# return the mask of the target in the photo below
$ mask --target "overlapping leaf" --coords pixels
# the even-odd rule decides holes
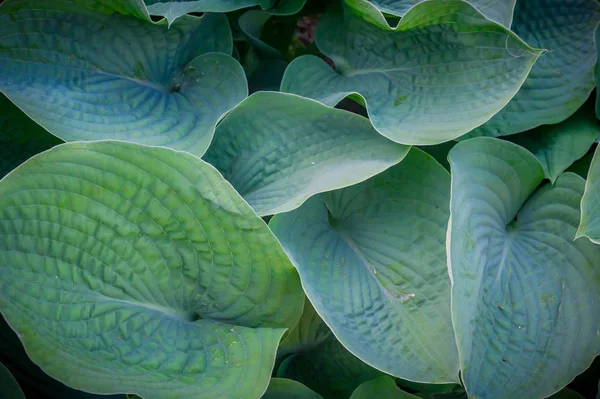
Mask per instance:
[[[584,186],[583,178],[570,173],[561,174],[553,185],[548,183],[538,188],[545,175],[542,167],[532,153],[510,142],[489,138],[478,138],[460,143],[450,151],[452,174],[451,215],[447,241],[452,282],[452,315],[460,354],[462,379],[470,397],[516,398],[542,398],[557,392],[591,364],[600,347],[600,338],[597,333],[600,328],[600,248],[585,239],[574,240],[580,213],[579,206]]]
[[[282,83],[282,90],[313,98],[332,106],[353,93],[357,93],[364,97],[371,121],[376,129],[386,137],[403,144],[436,144],[459,137],[485,122],[504,107],[518,91],[541,52],[530,47],[509,30],[487,19],[469,4],[459,0],[433,0],[416,5],[402,19],[395,31],[380,30],[349,11],[334,10],[321,19],[317,33],[317,44],[320,50],[334,61],[337,71],[332,70],[325,62],[313,56],[300,57],[289,65]]]
[[[288,94],[268,92],[254,94],[237,107],[219,124],[213,141],[204,158],[208,162],[214,165],[254,209],[260,215],[270,215],[295,209],[312,195],[361,182],[399,162],[407,154],[409,147],[396,144],[378,135],[367,119],[347,112],[330,108],[311,100]]]
[[[268,388],[262,399],[323,399],[322,397],[305,386],[298,382],[293,380],[280,378],[272,378]]]
[[[385,14],[401,17],[411,9],[416,4],[426,0],[345,0],[345,2],[368,21],[384,29],[393,29],[385,18]],[[468,0],[469,3],[490,19],[510,28],[511,23],[516,0]]]
[[[0,362],[0,397],[7,399],[26,399],[17,381],[6,367]]]
[[[66,143],[31,159],[0,181],[0,310],[19,336],[33,361],[50,375],[72,387],[96,393],[130,392],[149,398],[183,398],[258,397],[266,390],[279,341],[286,327],[293,327],[300,318],[303,297],[297,274],[270,230],[214,168],[193,156],[168,149],[118,142]]]
[[[413,148],[401,163],[360,184],[312,198],[295,211],[275,216],[269,224],[299,271],[306,294],[318,312],[344,346],[365,362],[385,372],[405,379],[430,382],[458,382],[458,360],[450,314],[450,282],[448,278],[444,243],[448,218],[450,179],[448,172],[428,155]]]
[[[516,6],[512,30],[527,43],[532,46],[549,50],[536,63],[516,96],[497,114],[488,122],[467,136],[502,136],[522,132],[543,124],[559,123],[569,117],[586,101],[594,87],[594,68],[597,58],[596,47],[594,43],[594,31],[600,19],[600,9],[596,0],[518,0]]]
[[[351,399],[371,399],[375,398],[398,399],[418,399],[418,397],[400,390],[396,385],[393,378],[386,376],[382,376],[375,379],[362,383],[352,394]]]
[[[150,13],[151,14],[165,17],[169,22],[169,24],[188,13],[195,12],[218,12],[223,13],[258,5],[273,14],[284,15],[289,15],[294,14],[301,10],[307,0],[202,0],[144,0]]]
[[[592,103],[588,103],[575,114],[564,122],[554,125],[541,126],[531,131],[508,137],[509,140],[527,149],[535,155],[541,163],[546,177],[554,183],[559,175],[575,162],[586,154],[594,143],[600,132],[600,128],[596,119]]]
[[[0,93],[0,179],[30,157],[63,142],[49,133],[30,119],[14,105],[4,96]]]
[[[305,299],[303,312],[299,322],[286,336],[279,346],[278,356],[284,356],[291,353],[295,353],[312,350],[320,345],[332,336],[331,331],[316,312],[308,299]]]
[[[581,219],[577,235],[587,237],[594,242],[600,244],[600,155],[600,151],[597,147],[590,165],[584,193],[581,204]]]
[[[230,55],[232,50],[231,34],[225,15],[207,14],[203,18],[185,17],[167,29],[166,23],[155,24],[129,16],[103,13],[103,5],[87,1],[45,0],[6,0],[0,7],[0,90],[30,117],[53,134],[66,141],[105,139],[117,139],[153,145],[161,145],[201,155],[208,146],[214,127],[224,113],[244,99],[247,94],[247,86],[243,70]]]

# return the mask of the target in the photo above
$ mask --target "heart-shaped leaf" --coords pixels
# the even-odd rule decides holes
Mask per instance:
[[[214,12],[223,13],[237,10],[258,5],[272,14],[281,15],[291,15],[300,11],[306,2],[306,0],[281,0],[277,1],[273,0],[144,0],[150,14],[166,17],[170,25],[177,19],[188,13],[197,12]]]
[[[299,271],[305,292],[317,311],[345,347],[369,365],[400,378],[426,382],[458,382],[458,357],[450,314],[450,281],[447,274],[445,236],[449,213],[450,178],[448,172],[432,158],[420,150],[413,148],[401,163],[360,184],[311,198],[297,210],[275,216],[269,224]]]
[[[11,102],[4,95],[0,94],[0,179],[30,157],[63,142],[46,131],[40,126],[32,121]]]
[[[116,139],[171,147],[201,156],[208,146],[216,124],[224,114],[247,96],[247,85],[243,69],[230,55],[232,50],[231,34],[226,17],[218,14],[207,14],[202,18],[186,17],[168,29],[166,23],[153,24],[130,16],[104,13],[103,7],[58,0],[6,0],[0,7],[0,84],[0,90],[30,117],[54,135],[66,141]]]
[[[94,393],[135,393],[147,398],[259,397],[267,387],[278,344],[284,330],[297,324],[302,310],[303,295],[296,272],[271,231],[213,167],[191,155],[167,149],[120,142],[67,143],[32,158],[0,181],[0,310],[21,339],[31,359],[48,374],[70,386]]]
[[[454,139],[482,124],[503,108],[518,91],[541,52],[530,47],[509,30],[487,19],[469,4],[459,0],[431,0],[416,5],[402,19],[395,31],[382,30],[364,20],[350,11],[334,9],[322,18],[317,29],[316,42],[320,50],[334,61],[337,71],[332,70],[327,63],[314,56],[299,57],[290,64],[284,76],[281,90],[316,99],[332,107],[348,95],[357,94],[363,96],[372,123],[381,134],[399,143],[432,145]]]
[[[594,87],[594,68],[597,57],[596,47],[594,43],[594,31],[600,19],[600,9],[596,0],[519,0],[516,5],[512,30],[529,45],[549,50],[536,63],[520,90],[508,104],[485,124],[472,132],[466,137],[481,136],[502,136],[522,132],[544,124],[558,123],[566,119],[584,104]]]
[[[383,29],[393,29],[386,19],[385,14],[401,17],[408,12],[417,3],[425,1],[426,0],[346,0],[344,1],[365,19]],[[516,0],[468,0],[469,3],[490,19],[510,28],[511,23]]]
[[[531,131],[508,137],[509,140],[527,149],[537,157],[543,168],[546,177],[554,183],[559,175],[575,162],[586,154],[597,139],[600,132],[600,127],[596,119],[592,102],[588,102],[570,118],[560,124],[541,126]]]
[[[461,376],[470,398],[544,398],[558,391],[589,366],[600,347],[600,248],[585,239],[574,240],[580,213],[579,206],[585,181],[575,174],[567,173],[560,175],[554,184],[547,183],[538,188],[544,177],[544,170],[533,154],[513,143],[491,138],[477,138],[459,143],[451,150],[449,155],[452,172],[451,216],[448,233],[449,266],[452,279],[452,313],[461,362]]]
[[[6,367],[0,362],[0,397],[4,399],[26,399],[17,381]]]
[[[396,144],[378,135],[367,119],[344,111],[330,108],[315,101],[294,95],[274,92],[260,92],[254,94],[237,107],[219,124],[213,141],[204,158],[208,162],[214,165],[254,209],[260,215],[269,215],[289,211],[296,208],[312,195],[361,182],[399,162],[407,154],[409,147]]]
[[[322,397],[299,382],[293,380],[280,378],[272,378],[268,388],[262,399],[323,399]]]
[[[418,399],[420,398],[400,390],[397,386],[393,378],[386,376],[382,376],[372,380],[362,383],[352,394],[351,399],[372,399],[376,398],[397,399]]]

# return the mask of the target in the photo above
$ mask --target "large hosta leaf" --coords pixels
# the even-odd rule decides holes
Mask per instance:
[[[405,144],[437,144],[460,136],[485,122],[505,106],[518,91],[541,52],[530,47],[507,29],[487,19],[469,4],[459,0],[434,0],[418,4],[402,18],[396,31],[381,30],[348,10],[333,10],[320,21],[316,39],[319,49],[334,61],[337,71],[332,70],[323,60],[313,56],[300,57],[289,65],[282,83],[282,90],[313,98],[332,106],[354,92],[364,97],[371,121],[379,132],[390,139]]]
[[[462,379],[471,398],[544,398],[558,391],[590,365],[600,346],[600,248],[585,239],[574,240],[579,218],[579,206],[585,181],[575,174],[565,173],[558,178],[554,185],[547,183],[537,190],[544,177],[543,169],[532,153],[512,143],[491,138],[478,138],[460,143],[450,151],[452,174],[451,215],[448,237],[449,262],[452,280],[452,314],[460,354]]]
[[[584,236],[589,238],[595,243],[600,244],[600,154],[600,147],[597,147],[594,154],[589,170],[584,193],[581,203],[581,218],[577,236]]]
[[[4,96],[0,93],[0,178],[1,178],[30,157],[38,153],[46,150],[62,142],[62,141],[49,133],[29,118],[14,105]]]
[[[526,148],[538,158],[544,170],[545,176],[554,182],[562,172],[587,153],[598,137],[600,130],[594,111],[593,104],[589,102],[575,114],[564,122],[558,124],[541,126],[533,130],[509,137],[508,139]]]
[[[361,182],[397,163],[405,156],[409,148],[389,141],[377,134],[367,119],[344,111],[330,108],[312,100],[289,94],[270,92],[262,92],[254,94],[237,107],[219,124],[213,141],[204,159],[214,165],[260,215],[268,215],[295,209],[312,195]]]
[[[223,115],[247,96],[247,85],[242,67],[230,56],[216,52],[231,54],[232,48],[231,34],[225,15],[207,14],[202,18],[186,17],[168,29],[166,23],[155,24],[119,14],[104,14],[102,8],[65,0],[6,0],[0,8],[0,90],[33,119],[53,134],[66,141],[105,139],[117,139],[153,145],[161,145],[202,155],[209,143],[214,127]]]
[[[307,298],[304,303],[304,307],[302,315],[297,325],[287,334],[285,339],[280,344],[278,352],[278,356],[282,357],[288,354],[311,350],[323,343],[332,335],[331,331],[318,315]]]
[[[448,218],[450,179],[448,172],[428,155],[413,148],[401,163],[360,184],[312,198],[295,211],[275,216],[269,224],[299,271],[305,291],[317,311],[346,348],[365,362],[387,373],[406,379],[428,382],[458,382],[458,358],[450,315],[450,285],[446,264],[445,235]]]
[[[167,149],[119,142],[102,142],[63,144],[29,160],[0,181],[0,310],[19,336],[33,361],[50,375],[72,387],[96,393],[130,392],[149,398],[192,398],[259,397],[267,387],[279,340],[287,327],[294,327],[301,314],[303,298],[297,275],[271,231],[215,169],[192,155]]]
[[[7,399],[26,399],[18,383],[7,368],[0,362],[0,398]]]
[[[397,399],[418,399],[420,398],[400,390],[396,385],[394,379],[388,376],[382,376],[372,380],[362,383],[352,394],[351,399],[372,399],[376,398]]]
[[[549,50],[536,63],[520,90],[507,106],[484,125],[472,132],[469,136],[501,136],[522,132],[540,125],[558,123],[569,117],[586,101],[594,87],[594,68],[597,57],[594,41],[594,30],[600,20],[600,6],[596,0],[518,0],[516,6],[512,30],[526,42],[532,46]]]
[[[411,9],[415,4],[426,0],[345,0],[345,2],[368,21],[384,29],[393,29],[385,18],[384,14],[388,14],[401,17]],[[516,0],[468,0],[466,1],[476,8],[490,19],[499,23],[507,27],[510,27]]]
[[[217,12],[224,13],[258,5],[273,14],[282,15],[290,15],[300,11],[306,2],[306,0],[144,0],[150,13],[151,14],[165,17],[171,23],[187,13],[196,12]]]
[[[268,388],[262,399],[323,399],[322,397],[305,386],[298,382],[293,380],[280,378],[272,378]]]

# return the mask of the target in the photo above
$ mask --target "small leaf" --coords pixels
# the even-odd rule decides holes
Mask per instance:
[[[305,386],[300,383],[293,380],[280,378],[272,378],[268,388],[262,399],[323,399],[322,397]]]
[[[548,50],[535,64],[520,90],[506,106],[486,123],[465,137],[486,136],[503,136],[522,132],[544,124],[554,124],[564,121],[582,106],[594,88],[594,67],[596,63],[597,55],[594,43],[594,31],[600,19],[600,11],[597,0],[517,0],[512,30],[522,39],[532,46]]]
[[[275,237],[261,220],[215,169],[192,155],[163,148],[109,141],[63,144],[30,159],[0,182],[0,308],[8,323],[19,336],[32,360],[51,376],[74,388],[101,394],[127,392],[150,398],[260,397],[268,384],[278,344],[285,329],[296,325],[301,315],[303,297],[298,276]]]
[[[418,397],[405,392],[399,389],[396,385],[394,379],[388,376],[382,376],[372,380],[362,383],[353,393],[350,399],[372,399],[376,398],[397,399],[418,399]]]
[[[0,362],[0,397],[4,399],[26,399],[17,381],[6,367]]]
[[[450,179],[448,172],[428,155],[414,147],[402,162],[360,184],[313,197],[296,210],[273,217],[270,226],[299,271],[305,292],[317,311],[343,345],[356,356],[373,367],[400,378],[428,382],[458,382],[458,357],[450,314],[450,283],[447,272],[445,241],[449,207]]]
[[[357,12],[366,20],[384,29],[393,29],[386,19],[384,13],[400,17],[404,16],[415,5],[425,0],[345,0],[345,2]],[[467,2],[490,19],[510,28],[511,23],[516,0],[468,0]]]
[[[574,240],[579,217],[579,206],[584,186],[583,178],[570,173],[563,173],[554,184],[547,183],[538,188],[544,177],[543,168],[532,153],[510,142],[491,138],[477,138],[459,143],[449,153],[452,175],[451,214],[447,242],[452,283],[452,314],[461,362],[461,375],[469,397],[506,399],[513,398],[543,398],[557,392],[588,367],[600,349],[600,282],[597,271],[600,266],[600,248],[584,239]]]
[[[537,157],[544,170],[545,176],[554,183],[559,175],[576,161],[585,155],[597,139],[600,129],[594,113],[593,104],[589,102],[576,113],[564,122],[554,125],[545,125],[524,133],[508,137],[507,139],[527,149]]]
[[[288,94],[269,92],[260,92],[254,94],[233,110],[219,125],[212,143],[204,159],[216,167],[254,209],[261,216],[289,211],[296,208],[312,195],[361,182],[401,161],[410,148],[389,141],[377,134],[367,119],[357,115],[324,106],[315,101]]]
[[[433,0],[415,5],[402,19],[395,31],[382,30],[368,23],[348,10],[333,10],[322,18],[317,29],[316,43],[321,51],[335,62],[336,71],[332,70],[325,62],[315,56],[304,56],[293,61],[285,72],[281,90],[316,99],[332,107],[354,92],[363,96],[373,126],[383,135],[399,143],[415,145],[427,145],[438,144],[459,137],[485,122],[504,107],[518,91],[541,52],[528,46],[509,30],[487,19],[466,2]]]
[[[129,16],[102,13],[99,6],[92,9],[76,2],[53,0],[8,0],[0,5],[0,24],[4,27],[0,37],[0,90],[30,117],[54,135],[66,141],[117,139],[151,145],[166,146],[201,156],[207,148],[216,124],[223,115],[247,96],[247,83],[241,66],[230,56],[232,49],[231,33],[225,15],[208,14],[201,18],[187,17],[167,29],[166,23],[151,24]]]

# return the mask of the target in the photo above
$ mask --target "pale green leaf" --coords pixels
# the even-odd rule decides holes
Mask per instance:
[[[522,132],[544,124],[558,123],[566,119],[584,104],[594,87],[594,68],[597,58],[596,47],[594,43],[594,31],[600,19],[600,6],[596,0],[519,0],[516,5],[512,30],[529,45],[548,50],[536,63],[520,90],[508,104],[487,123],[470,133],[467,137],[480,136],[502,136]]]
[[[270,221],[270,226],[299,271],[305,292],[319,314],[346,348],[363,361],[384,372],[405,379],[426,382],[458,382],[458,357],[450,314],[450,284],[446,263],[445,236],[449,213],[450,178],[448,172],[432,158],[420,150],[413,148],[401,163],[360,184],[314,197],[295,211],[277,215]]]
[[[6,367],[0,362],[0,399],[26,399],[17,381]]]
[[[0,179],[30,157],[63,142],[32,121],[3,95],[0,93]]]
[[[363,96],[372,123],[381,134],[399,143],[432,145],[459,137],[485,122],[504,107],[520,88],[541,51],[531,48],[509,30],[487,19],[469,4],[459,0],[433,0],[416,5],[402,19],[395,32],[380,29],[351,12],[334,9],[323,17],[317,30],[316,42],[320,50],[335,62],[336,72],[322,60],[313,56],[300,57],[292,62],[285,73],[281,90],[316,99],[332,107],[354,92]]]
[[[394,379],[388,376],[382,376],[372,380],[362,383],[351,395],[350,399],[374,399],[378,398],[393,399],[418,399],[418,397],[400,390],[396,385]]]
[[[577,236],[583,236],[587,237],[595,243],[600,244],[600,154],[600,147],[597,147],[594,154],[589,170],[585,186],[585,191],[581,203],[581,218],[579,228],[577,232]]]
[[[543,398],[557,392],[588,367],[600,348],[600,273],[600,248],[585,239],[574,240],[579,217],[579,203],[583,194],[584,180],[575,174],[565,173],[558,177],[554,185],[547,183],[538,188],[544,177],[543,168],[533,154],[513,143],[491,138],[478,138],[458,143],[449,154],[452,174],[451,215],[447,242],[452,283],[452,316],[460,355],[462,380],[470,397],[503,399],[516,398]]]
[[[272,378],[268,388],[262,399],[323,399],[322,397],[305,386],[298,382],[293,380],[280,378]]]
[[[216,12],[223,13],[237,10],[258,5],[260,5],[262,9],[267,10],[272,14],[281,15],[291,15],[296,13],[301,10],[306,2],[306,0],[205,0],[145,0],[149,13],[155,15],[164,17],[171,23],[188,13],[195,12]]]
[[[524,133],[508,137],[509,140],[527,149],[537,157],[544,170],[545,176],[554,183],[559,175],[576,161],[585,155],[594,143],[600,132],[600,127],[596,119],[592,102],[587,104],[566,121],[553,125],[545,125]]]
[[[315,101],[290,94],[271,92],[259,92],[254,94],[237,107],[219,124],[213,141],[204,158],[208,162],[214,165],[254,209],[260,215],[270,215],[295,209],[312,195],[361,182],[399,162],[407,154],[409,147],[396,144],[380,136],[365,117],[330,108]]]
[[[108,15],[80,4],[61,0],[6,0],[0,8],[0,90],[28,115],[52,134],[66,141],[117,139],[145,144],[166,146],[200,156],[207,148],[216,124],[224,114],[247,96],[247,85],[243,69],[230,55],[232,50],[231,34],[226,17],[219,14],[207,14],[203,18],[189,17],[183,18],[168,29],[166,23],[154,24],[118,14]]]
[[[401,17],[408,12],[414,5],[426,0],[346,0],[344,1],[365,19],[383,29],[393,29],[385,18],[385,14]],[[468,0],[469,3],[490,19],[510,28],[511,23],[516,0]]]
[[[348,398],[360,384],[382,375],[383,373],[369,366],[350,353],[332,334],[328,339],[318,346],[310,350],[303,351],[287,357],[277,371],[277,376],[297,380],[325,398]]]
[[[303,298],[298,276],[275,237],[261,220],[214,168],[190,154],[163,148],[111,141],[63,144],[30,159],[0,181],[0,310],[13,330],[18,334],[32,360],[51,376],[71,387],[95,393],[134,393],[146,398],[194,398],[259,397],[268,385],[279,341],[285,329],[295,326],[302,312]]]

